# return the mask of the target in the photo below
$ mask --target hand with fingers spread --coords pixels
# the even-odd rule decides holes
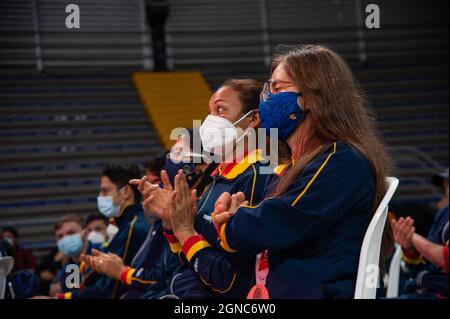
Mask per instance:
[[[231,195],[228,193],[223,193],[218,199],[215,204],[215,207],[212,218],[213,223],[217,231],[219,231],[221,225],[227,222],[236,212],[239,207],[243,205],[248,205],[248,201],[245,200],[245,194],[241,192],[237,192],[239,193]]]
[[[180,170],[176,176],[174,182],[175,186],[175,190],[171,198],[168,211],[170,216],[170,221],[174,234],[178,239],[182,245],[190,237],[196,234],[194,226],[197,212],[197,199],[196,190],[190,191],[186,178],[182,170]]]
[[[401,217],[397,220],[393,219],[391,221],[391,226],[393,231],[393,235],[396,242],[401,245],[402,248],[411,252],[416,252],[415,248],[412,241],[413,236],[415,233],[414,220],[410,217],[405,218]]]
[[[141,193],[143,197],[143,206],[145,210],[152,213],[167,223],[169,218],[164,213],[164,208],[168,206],[173,190],[172,186],[167,173],[164,169],[161,173],[161,179],[165,188],[160,188],[159,185],[154,185],[146,181],[146,175],[140,179],[133,179],[129,181],[130,184],[138,186],[138,189]]]

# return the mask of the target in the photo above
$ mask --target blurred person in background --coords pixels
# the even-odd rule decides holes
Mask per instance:
[[[11,246],[13,251],[14,263],[14,270],[21,270],[30,269],[34,270],[36,266],[36,261],[30,250],[21,247],[19,241],[19,233],[15,228],[11,227],[4,227],[0,233],[0,237],[7,241]]]
[[[448,199],[449,197],[448,170],[432,176],[432,182],[444,189],[444,197],[440,202],[441,206],[435,216],[434,222],[426,239],[417,233],[414,225],[415,221],[410,217],[391,220],[395,241],[402,247],[403,257],[408,269],[410,278],[406,283],[404,295],[399,296],[400,299],[435,299],[448,298],[448,274],[449,260],[448,251],[449,229],[449,214]]]
[[[445,207],[448,206],[449,202],[449,198],[448,194],[449,184],[448,177],[449,171],[447,167],[447,170],[434,175],[432,178],[432,183],[442,191],[443,195],[441,199],[437,204],[437,208],[440,209]]]
[[[153,184],[159,184],[161,183],[160,174],[161,170],[163,170],[165,164],[167,152],[164,152],[163,154],[145,163],[146,176],[148,181]]]
[[[94,251],[94,257],[86,256],[86,263],[96,271],[118,280],[128,287],[128,291],[120,298],[127,299],[134,299],[138,298],[151,299],[160,298],[170,293],[169,289],[171,278],[185,267],[180,263],[178,255],[172,253],[169,245],[164,236],[162,221],[156,218],[151,229],[148,234],[147,238],[132,261],[130,265],[126,265],[122,258],[114,254]],[[210,182],[210,171],[206,168],[210,165],[203,162],[193,164],[193,158],[200,155],[193,153],[188,138],[193,135],[188,136],[180,135],[172,148],[165,161],[166,171],[160,172],[162,183],[161,187],[171,190],[170,176],[175,176],[179,168],[187,174],[190,187]],[[149,219],[155,218],[153,212],[147,209],[143,211]]]
[[[108,221],[106,217],[97,213],[87,215],[84,221],[84,228],[86,232],[86,237],[88,244],[85,253],[90,254],[93,249],[102,250],[106,249],[108,240],[108,232],[107,234]]]
[[[129,179],[140,178],[140,170],[135,166],[129,166],[107,165],[103,171],[101,177],[99,195],[97,199],[98,208],[101,214],[109,219],[110,223],[115,225],[117,231],[113,238],[109,243],[105,251],[119,256],[123,260],[125,264],[130,264],[146,237],[149,229],[149,225],[144,215],[141,201],[141,196],[136,186],[128,184]],[[56,296],[60,299],[112,299],[119,298],[126,290],[126,286],[119,281],[102,274],[93,285],[86,287],[64,294],[62,293]]]

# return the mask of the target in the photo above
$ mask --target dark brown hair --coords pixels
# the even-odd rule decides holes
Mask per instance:
[[[259,104],[260,100],[260,94],[262,90],[263,84],[256,80],[252,79],[229,79],[222,84],[221,87],[229,87],[240,93],[239,94],[239,98],[242,103],[243,107],[242,113],[244,114],[254,109],[258,109]]]
[[[279,195],[283,193],[311,160],[316,156],[318,146],[325,146],[337,141],[341,141],[350,144],[362,154],[369,162],[373,171],[375,192],[372,211],[373,214],[387,191],[385,178],[390,174],[391,160],[377,131],[375,117],[370,110],[365,96],[354,78],[351,70],[347,63],[336,53],[324,46],[318,45],[282,46],[282,51],[274,57],[272,65],[272,73],[281,63],[301,91],[304,103],[304,117],[292,137],[298,147],[292,155],[297,162],[286,173],[281,179],[275,190],[273,195]],[[390,228],[388,223],[385,232],[385,238],[389,237]],[[393,245],[385,241],[385,245]]]

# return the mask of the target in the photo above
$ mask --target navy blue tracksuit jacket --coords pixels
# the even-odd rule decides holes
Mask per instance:
[[[115,221],[119,229],[118,233],[116,234],[106,250],[108,252],[114,253],[122,258],[125,264],[130,264],[146,237],[149,227],[147,222],[143,213],[142,205],[138,203],[125,208],[123,212]],[[66,299],[115,299],[120,297],[126,290],[126,286],[119,281],[101,274],[94,284],[88,287],[67,293],[60,297]]]
[[[267,197],[258,205],[239,208],[235,215],[220,229],[220,246],[227,252],[238,252],[252,257],[268,248],[269,271],[267,283],[270,298],[353,298],[361,245],[373,212],[374,184],[372,169],[366,158],[348,144],[337,142],[323,150],[300,174],[280,197]]]
[[[247,155],[243,160],[236,164],[229,164],[223,171],[219,165],[218,174],[213,176],[213,181],[209,188],[205,191],[198,204],[198,213],[195,225],[196,230],[202,237],[187,242],[181,254],[181,246],[176,244],[176,239],[172,241],[171,247],[174,252],[178,252],[182,258],[191,268],[175,276],[172,282],[172,293],[181,298],[244,298],[254,283],[255,255],[235,254],[222,251],[218,245],[218,234],[211,221],[211,214],[214,210],[215,203],[219,196],[225,192],[233,194],[240,191],[244,193],[248,201],[253,204],[257,203],[262,199],[267,178],[271,175],[260,174],[260,168],[267,165],[261,163],[261,151],[257,150]]]

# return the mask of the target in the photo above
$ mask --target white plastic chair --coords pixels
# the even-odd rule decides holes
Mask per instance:
[[[401,246],[397,244],[396,245],[396,246],[394,254],[391,260],[388,275],[388,280],[386,296],[388,298],[393,298],[398,297],[399,285],[400,278],[401,260],[402,253]]]
[[[12,271],[14,264],[14,260],[13,258],[9,256],[4,256],[6,257],[0,257],[0,299],[4,299],[5,295],[7,281],[6,278],[8,274]]]
[[[379,283],[379,262],[381,243],[383,233],[388,212],[388,205],[398,186],[399,180],[393,177],[387,177],[386,180],[388,187],[387,191],[375,213],[367,229],[362,245],[359,261],[358,271],[354,299],[376,299],[376,293]]]

